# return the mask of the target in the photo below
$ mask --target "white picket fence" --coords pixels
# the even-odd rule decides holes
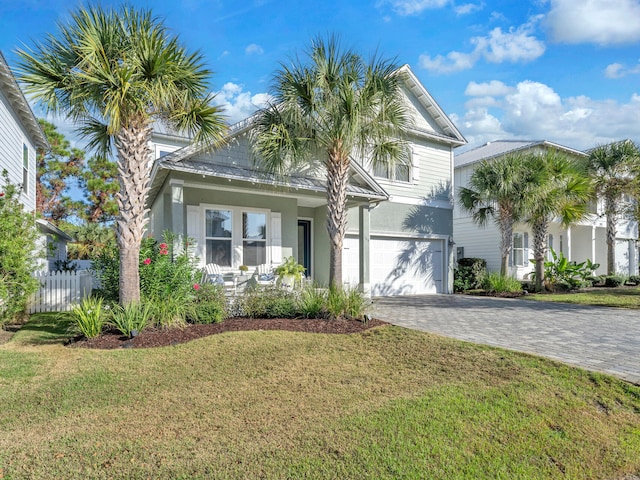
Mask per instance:
[[[82,270],[75,272],[35,272],[34,276],[40,283],[40,288],[34,295],[30,304],[29,313],[65,311],[70,309],[73,304],[78,303],[84,298],[91,294],[92,286],[92,276],[90,271],[86,270]]]

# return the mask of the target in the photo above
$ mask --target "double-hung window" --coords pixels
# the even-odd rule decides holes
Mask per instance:
[[[22,190],[26,193],[28,193],[29,179],[29,150],[26,144],[23,144],[23,177]]]
[[[214,263],[224,267],[232,267],[232,244],[233,218],[231,210],[216,209],[206,210],[205,220],[206,228],[206,263]]]
[[[411,170],[410,161],[406,163],[397,162],[392,166],[385,164],[378,164],[373,166],[373,173],[374,177],[381,178],[393,181],[404,182],[411,182]]]
[[[528,265],[528,233],[514,233],[513,236],[512,255],[513,261],[513,265],[523,267]]]
[[[244,211],[242,217],[243,265],[260,265],[266,263],[267,241],[267,217],[266,213],[254,212],[248,212]]]

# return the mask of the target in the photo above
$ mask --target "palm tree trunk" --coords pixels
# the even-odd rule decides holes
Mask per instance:
[[[151,151],[149,144],[151,129],[148,124],[142,117],[133,119],[119,131],[116,137],[116,145],[118,156],[118,166],[120,189],[116,197],[120,212],[117,218],[117,239],[120,250],[120,275],[119,279],[120,295],[120,303],[124,305],[140,301],[139,268],[139,254],[145,226],[147,221],[146,214],[148,210],[146,204],[149,188],[149,182],[151,167]]]
[[[342,155],[337,148],[329,153],[329,161],[327,165],[327,228],[331,244],[330,249],[330,263],[329,282],[331,286],[342,287],[342,264],[343,242],[347,224],[346,195],[348,182],[349,164],[349,159],[347,155]]]
[[[501,276],[506,276],[508,272],[508,262],[512,247],[513,231],[513,222],[510,215],[505,209],[500,209],[499,226],[501,234],[501,263],[500,272]]]
[[[615,199],[613,196],[607,195],[605,198],[606,231],[607,257],[607,275],[615,275],[616,270],[615,265],[615,248],[616,226],[616,210]]]
[[[532,226],[533,236],[533,245],[535,265],[535,288],[537,292],[541,292],[544,278],[544,262],[547,244],[546,246],[548,227],[548,220],[544,218],[535,221]]]

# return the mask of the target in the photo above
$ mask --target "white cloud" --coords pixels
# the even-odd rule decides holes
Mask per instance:
[[[423,68],[436,73],[452,73],[472,68],[478,60],[478,56],[475,52],[470,54],[469,54],[454,51],[447,54],[446,57],[439,55],[431,59],[431,56],[424,54],[419,56],[419,65]]]
[[[640,140],[640,94],[633,94],[627,102],[620,102],[613,100],[595,100],[585,96],[561,98],[550,86],[538,82],[524,81],[509,87],[498,80],[486,83],[471,82],[467,87],[465,94],[472,97],[466,104],[464,114],[451,116],[470,143],[475,145],[498,139],[545,139],[578,149],[586,149],[596,145],[626,138],[630,138],[636,141]]]
[[[264,107],[271,97],[268,93],[258,93],[252,96],[251,92],[244,92],[242,86],[228,81],[216,95],[216,103],[225,107],[224,113],[227,117],[229,122],[233,124],[246,118],[253,114],[259,107]]]
[[[245,53],[248,55],[254,55],[252,54],[258,55],[262,55],[264,52],[264,50],[260,45],[252,43],[245,48]]]
[[[465,15],[477,12],[482,10],[485,6],[484,2],[479,4],[467,3],[469,4],[458,5],[454,7],[454,10],[457,15]]]
[[[511,92],[515,89],[506,85],[502,81],[493,80],[489,82],[478,83],[471,81],[465,90],[464,94],[468,96],[503,96]]]
[[[600,45],[607,45],[640,42],[640,0],[551,0],[551,9],[547,16],[546,23],[551,37],[554,41],[573,44],[582,43],[592,43]]]
[[[420,66],[435,73],[452,73],[472,68],[481,57],[490,63],[517,62],[526,62],[534,60],[542,55],[546,49],[544,43],[532,35],[536,24],[541,19],[540,15],[531,18],[528,22],[516,28],[511,28],[506,33],[499,27],[495,28],[486,36],[473,37],[470,41],[476,48],[470,53],[465,53],[453,51],[444,56],[438,55],[432,58],[430,55],[424,54],[419,57]]]
[[[390,4],[395,12],[402,16],[416,15],[427,9],[434,9],[443,7],[448,4],[451,0],[385,0],[378,2],[378,6]]]
[[[626,67],[625,65],[618,63],[614,63],[607,66],[604,71],[605,77],[612,79],[622,78],[627,75],[640,74],[640,63],[633,67]]]

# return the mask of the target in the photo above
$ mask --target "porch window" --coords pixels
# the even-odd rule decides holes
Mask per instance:
[[[229,210],[206,210],[206,263],[214,263],[221,266],[232,267],[232,212]]]
[[[521,267],[527,266],[528,262],[528,233],[513,233],[513,244],[512,248],[513,260],[513,265]]]
[[[265,213],[249,212],[242,212],[242,229],[243,251],[243,263],[246,265],[260,265],[266,263],[267,239],[267,217]]]

